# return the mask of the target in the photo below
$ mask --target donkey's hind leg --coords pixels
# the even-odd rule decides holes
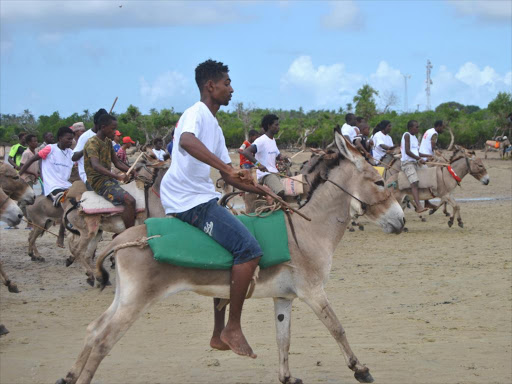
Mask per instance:
[[[65,379],[59,379],[55,384],[75,384],[89,358],[96,336],[105,328],[107,322],[113,316],[117,309],[119,301],[118,289],[117,288],[114,300],[108,309],[98,318],[87,326],[87,334],[85,339],[84,346],[71,370],[67,374]]]
[[[301,297],[312,309],[318,317],[328,329],[337,342],[341,349],[348,367],[355,372],[354,376],[359,382],[366,383],[370,383],[374,381],[372,376],[370,373],[368,368],[360,363],[355,355],[352,351],[346,337],[345,331],[332,308],[323,289],[313,292],[309,292],[307,297]]]
[[[274,303],[276,327],[276,337],[278,346],[279,358],[279,379],[282,384],[301,384],[302,380],[292,377],[289,368],[289,363],[288,356],[290,345],[290,326],[291,320],[292,300],[281,298],[274,298]]]

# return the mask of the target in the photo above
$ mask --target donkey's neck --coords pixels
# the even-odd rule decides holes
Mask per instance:
[[[333,253],[340,241],[350,220],[350,197],[330,182],[325,182],[317,187],[308,203],[302,210],[306,216],[312,218],[310,223],[299,217],[295,216],[295,222],[302,221],[301,226],[303,231],[300,235],[300,237],[313,243],[318,251],[322,250],[328,254],[324,255],[331,258]],[[338,183],[345,184],[340,180],[336,180],[331,176],[332,180]]]
[[[451,164],[452,169],[453,169],[458,176],[462,179],[469,173],[468,163],[464,157],[457,160]]]

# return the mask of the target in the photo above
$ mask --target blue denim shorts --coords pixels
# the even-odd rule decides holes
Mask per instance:
[[[217,204],[218,199],[215,198],[205,203],[199,205],[185,212],[174,214],[175,217],[196,227],[202,230],[231,253],[235,257],[233,261],[234,265],[245,263],[263,255],[260,245],[254,237],[242,223],[229,212],[226,208],[222,207]]]
[[[255,167],[254,164],[250,164],[244,163],[246,164],[242,164],[241,167],[243,169],[251,169]]]

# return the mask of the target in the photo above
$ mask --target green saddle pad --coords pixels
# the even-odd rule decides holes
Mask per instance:
[[[233,255],[202,231],[195,227],[176,218],[150,218],[145,221],[148,237],[160,235],[160,237],[150,239],[148,242],[156,260],[180,266],[204,269],[231,269],[233,264]],[[247,228],[258,241],[263,252],[263,256],[260,260],[259,264],[261,268],[267,268],[290,260],[287,231],[284,219],[284,212],[278,211],[264,218],[246,216],[242,215],[236,216]]]

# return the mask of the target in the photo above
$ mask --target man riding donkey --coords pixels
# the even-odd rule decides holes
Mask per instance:
[[[72,185],[69,180],[73,166],[71,145],[73,144],[74,132],[68,127],[60,127],[57,133],[57,144],[50,144],[43,148],[35,155],[30,158],[23,166],[20,171],[20,175],[24,175],[34,162],[41,160],[41,174],[43,182],[43,187],[44,195],[53,202],[54,207],[59,207],[67,191]],[[63,247],[64,233],[64,227],[61,226],[57,243],[58,247]]]
[[[429,157],[434,158],[435,156],[435,151],[437,148],[437,143],[439,135],[443,133],[445,128],[443,120],[438,120],[434,122],[434,127],[427,130],[424,134],[420,143],[419,152],[427,155],[428,157],[424,157],[423,160],[427,161]],[[429,200],[425,200],[425,207],[435,209],[438,208],[432,204],[431,204]]]
[[[259,183],[268,187],[276,194],[282,198],[284,197],[285,191],[283,184],[277,174],[279,173],[275,161],[286,160],[280,153],[274,137],[279,131],[279,118],[274,114],[267,114],[262,118],[261,125],[265,133],[256,139],[251,146],[245,149],[241,154],[255,165],[257,178]]]
[[[419,144],[416,136],[419,130],[417,120],[410,120],[407,124],[408,131],[403,134],[401,141],[401,168],[409,181],[416,207],[416,212],[421,213],[427,211],[428,209],[421,206],[418,189],[419,179],[417,174],[418,164],[422,165],[426,164],[424,158],[430,158],[430,155],[424,154],[419,151]]]
[[[223,179],[229,184],[241,190],[262,194],[260,189],[243,181],[238,171],[232,167],[222,130],[216,118],[216,114],[222,105],[227,106],[233,93],[228,66],[214,60],[208,60],[196,66],[195,77],[200,93],[200,100],[184,112],[175,131],[175,147],[173,151],[173,160],[161,183],[161,199],[167,215],[171,215],[202,230],[230,252],[234,257],[230,282],[230,310],[227,324],[224,328],[225,310],[215,310],[215,325],[210,345],[214,348],[225,350],[230,349],[242,356],[256,357],[243,334],[240,323],[242,308],[249,285],[262,254],[260,246],[244,225],[224,208],[216,204],[220,195],[216,190],[210,176],[210,167],[219,170]],[[219,303],[220,299],[214,299],[214,308]]]
[[[28,160],[36,155],[36,151],[38,144],[37,136],[33,134],[28,134],[25,138],[27,149],[23,153],[21,159],[20,165],[22,168],[24,164],[28,162]],[[38,182],[39,176],[39,166],[35,161],[25,172],[21,177],[31,188]],[[27,217],[26,202],[20,202],[19,205],[25,217]],[[30,229],[32,225],[28,224],[26,229]]]
[[[114,174],[111,170],[112,162],[116,168],[123,172],[127,172],[130,168],[117,157],[112,144],[112,140],[117,129],[117,119],[109,114],[102,114],[98,119],[98,129],[97,134],[91,137],[86,143],[83,151],[84,159],[84,166],[88,183],[94,191],[115,205],[124,205],[124,209],[121,215],[123,221],[126,228],[132,227],[135,223],[135,218],[136,210],[134,197],[122,188],[118,181],[127,182],[131,177],[125,173]]]

